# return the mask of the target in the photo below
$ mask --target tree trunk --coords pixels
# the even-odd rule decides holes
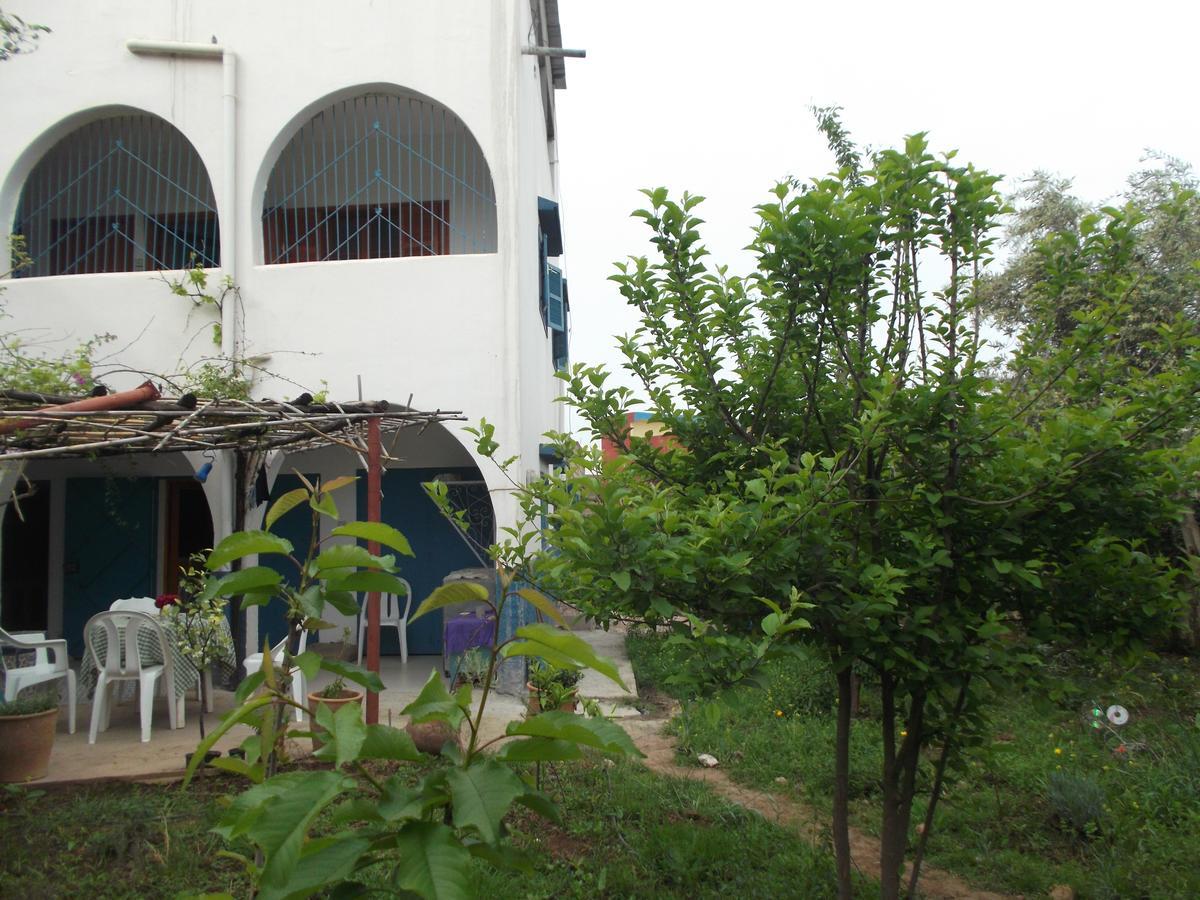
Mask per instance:
[[[918,841],[913,860],[907,895],[910,900],[915,900],[923,858],[933,825],[936,808],[940,798],[946,765],[952,749],[953,736],[967,699],[970,681],[969,675],[960,688],[955,704],[952,716],[946,727],[946,734],[936,766],[934,780],[930,793],[930,798],[924,819],[924,826]]]
[[[836,861],[839,900],[851,900],[852,894],[848,804],[849,790],[849,755],[850,747],[852,675],[849,664],[837,671],[838,698],[835,755],[835,780],[832,816],[832,832]]]
[[[881,882],[881,896],[887,900],[897,900],[901,892],[901,878],[907,847],[907,839],[923,730],[925,695],[919,690],[913,693],[899,750],[895,746],[895,725],[896,699],[895,682],[888,672],[881,675],[881,713],[884,754],[882,786],[882,824],[880,848]]]

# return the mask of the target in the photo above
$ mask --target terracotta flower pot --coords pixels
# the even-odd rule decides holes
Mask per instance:
[[[421,723],[409,723],[405,726],[405,730],[412,739],[415,746],[421,752],[433,755],[439,754],[446,741],[452,741],[461,746],[458,732],[453,729],[449,724],[439,721]]]
[[[337,697],[325,697],[318,692],[306,694],[311,717],[311,731],[324,731],[316,724],[316,714],[319,706],[324,704],[332,713],[336,713],[339,708],[350,703],[356,703],[361,707],[364,696],[363,692],[345,688]],[[312,741],[314,753],[324,745],[324,741],[314,735]]]
[[[529,691],[528,700],[528,708],[531,715],[539,715],[542,711],[540,694],[531,683],[527,683],[527,687]],[[565,701],[559,705],[558,710],[563,712],[574,713],[577,708],[577,695],[573,693],[569,701]]]
[[[0,716],[0,782],[6,783],[25,782],[45,777],[53,746],[59,710],[55,708],[43,712],[20,716]]]

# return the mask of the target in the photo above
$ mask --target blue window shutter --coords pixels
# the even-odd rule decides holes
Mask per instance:
[[[563,281],[561,269],[553,265],[547,263],[547,324],[552,330],[562,332],[566,330],[566,320],[563,293]]]
[[[561,331],[555,331],[551,332],[552,344],[552,355],[555,371],[563,371],[569,368],[569,331],[565,328]],[[567,279],[562,279],[562,291],[564,310],[564,322],[569,314],[569,300]]]

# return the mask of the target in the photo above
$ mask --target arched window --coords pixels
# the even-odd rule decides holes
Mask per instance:
[[[496,202],[490,171],[481,149],[462,121],[443,105],[417,97],[372,93],[332,104],[308,121],[284,148],[268,179],[263,207],[263,260],[269,264],[492,252],[496,251]]]
[[[218,220],[211,181],[195,148],[175,127],[155,115],[131,114],[101,119],[77,129],[54,145],[34,167],[21,192],[13,233],[22,237],[31,262],[15,271],[17,277],[185,269],[197,264],[211,268],[220,265]]]

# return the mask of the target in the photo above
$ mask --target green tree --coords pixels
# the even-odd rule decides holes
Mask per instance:
[[[843,169],[811,183],[783,183],[759,210],[755,271],[742,278],[709,263],[700,236],[699,197],[648,190],[649,206],[635,213],[650,229],[654,254],[620,265],[613,281],[640,316],[639,328],[620,342],[625,367],[643,390],[609,386],[603,368],[576,365],[566,377],[567,393],[593,434],[629,447],[611,463],[565,434],[555,437],[568,461],[562,471],[519,489],[531,522],[544,515],[548,528],[512,533],[501,560],[519,564],[540,538],[551,546],[531,575],[541,588],[602,618],[633,617],[660,622],[682,611],[734,632],[810,642],[825,651],[836,674],[838,701],[833,835],[843,896],[849,896],[848,783],[853,668],[873,673],[881,700],[882,895],[897,897],[923,750],[937,750],[926,837],[948,758],[984,727],[986,691],[1036,674],[1036,644],[1059,640],[1106,651],[1133,650],[1172,621],[1184,575],[1169,559],[1147,552],[1142,536],[1178,516],[1180,483],[1195,470],[1195,448],[1176,449],[1170,441],[1196,412],[1200,381],[1193,328],[1183,316],[1163,321],[1147,348],[1173,363],[1140,370],[1119,352],[1116,323],[1128,311],[1137,281],[1134,216],[1116,209],[1080,222],[1077,235],[1053,236],[1039,246],[1046,267],[1036,289],[1048,299],[1084,294],[1091,299],[1050,343],[1040,322],[1027,330],[1002,379],[979,359],[976,288],[991,254],[1002,206],[994,176],[930,152],[923,134],[873,156],[866,170],[857,170],[845,134],[824,124]],[[666,452],[627,434],[625,412],[643,404],[680,442]],[[478,433],[481,453],[497,452],[486,422]],[[929,271],[949,273],[945,285],[931,291]]]
[[[1182,313],[1200,323],[1200,273],[1195,265],[1200,256],[1200,183],[1188,163],[1156,153],[1148,157],[1146,167],[1131,175],[1120,201],[1122,218],[1132,225],[1129,274],[1132,279],[1128,308],[1118,326],[1123,352],[1145,365],[1155,364],[1143,347],[1161,324]],[[1011,335],[1036,323],[1050,328],[1048,338],[1055,345],[1075,327],[1074,313],[1091,303],[1087,292],[1047,293],[1042,287],[1049,281],[1048,256],[1042,251],[1045,241],[1081,240],[1083,224],[1114,215],[1113,206],[1093,209],[1071,192],[1071,181],[1039,171],[1030,176],[1012,198],[1012,213],[1004,238],[1012,253],[1003,270],[982,279],[979,294],[979,310]],[[1045,307],[1049,301],[1057,304],[1052,310]]]

